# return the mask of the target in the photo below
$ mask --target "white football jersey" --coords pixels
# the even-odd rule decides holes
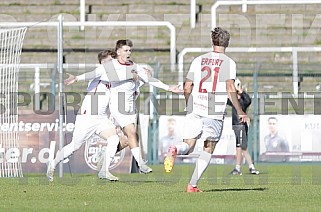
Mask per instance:
[[[187,107],[188,113],[193,113],[205,117],[209,118],[222,120],[225,112],[228,95],[226,89],[226,80],[236,78],[236,65],[234,61],[230,58],[224,54],[215,52],[209,52],[198,57],[193,60],[186,78],[192,81],[194,85],[190,96],[188,100]]]
[[[115,72],[110,73],[110,67],[106,68],[108,77],[110,81],[111,86],[110,91],[110,97],[113,101],[118,103],[119,110],[131,111],[135,111],[135,101],[139,94],[139,88],[144,84],[148,82],[148,76],[145,70],[140,66],[134,63],[131,65],[121,64],[118,60],[114,59],[112,61]],[[133,78],[133,71],[140,77],[135,81]],[[113,76],[110,75],[113,74]]]
[[[93,81],[89,82],[87,90],[88,91],[95,87],[98,83],[97,82],[99,81],[104,84],[108,84],[109,80],[107,74],[107,72],[105,68],[104,64],[101,64],[93,70],[93,71],[82,74],[77,76],[77,80],[80,81],[87,81],[91,80]]]

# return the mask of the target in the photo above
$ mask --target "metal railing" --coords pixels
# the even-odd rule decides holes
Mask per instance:
[[[249,48],[241,47],[230,47],[226,49],[226,52],[253,53],[275,52],[287,52],[292,53],[292,66],[293,90],[293,94],[297,95],[298,93],[299,87],[298,82],[299,84],[298,69],[298,52],[321,52],[321,47],[247,47]],[[183,82],[184,61],[184,57],[187,53],[191,52],[198,53],[204,52],[208,52],[212,51],[212,48],[185,48],[179,53],[178,57],[178,61],[179,81]]]
[[[216,14],[217,16],[217,9],[218,7],[223,5],[227,6],[234,5],[242,5],[242,9],[245,13],[247,9],[247,5],[286,5],[303,4],[301,5],[308,4],[321,4],[320,0],[281,0],[283,1],[275,0],[265,0],[261,1],[255,0],[239,0],[235,1],[217,1],[212,5],[211,10],[211,17],[212,25],[211,23],[212,29],[216,27],[217,25]]]
[[[72,26],[81,27],[106,26],[120,27],[127,26],[139,26],[160,27],[167,27],[170,31],[170,56],[171,70],[173,71],[175,70],[176,60],[176,29],[174,25],[167,21],[88,21],[84,22],[63,22],[63,26]],[[58,27],[58,22],[0,22],[0,27],[18,27],[22,26],[31,27],[44,27],[42,26]]]

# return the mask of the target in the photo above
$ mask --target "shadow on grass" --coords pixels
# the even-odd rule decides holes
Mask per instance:
[[[203,192],[219,192],[234,191],[242,192],[243,191],[264,191],[269,189],[267,188],[226,188],[224,189],[217,189],[203,190]]]

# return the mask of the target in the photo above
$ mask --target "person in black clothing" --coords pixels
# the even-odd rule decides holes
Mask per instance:
[[[227,104],[231,106],[232,106],[232,127],[236,137],[236,165],[231,174],[236,175],[242,175],[241,169],[241,165],[242,157],[243,155],[249,166],[249,172],[252,174],[259,174],[259,171],[256,170],[250,155],[247,150],[248,140],[248,124],[250,123],[243,123],[239,120],[238,115],[236,110],[233,106],[229,98]],[[241,81],[238,79],[235,80],[235,85],[237,92],[239,101],[243,111],[246,112],[251,103],[251,98],[248,93],[244,92],[242,88]]]

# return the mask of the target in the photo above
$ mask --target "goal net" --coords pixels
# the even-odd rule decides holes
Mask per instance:
[[[18,115],[17,103],[18,94],[17,96],[18,88],[18,79],[20,59],[24,37],[27,29],[25,26],[21,28],[0,28],[0,177],[23,177],[19,147],[18,123]]]

